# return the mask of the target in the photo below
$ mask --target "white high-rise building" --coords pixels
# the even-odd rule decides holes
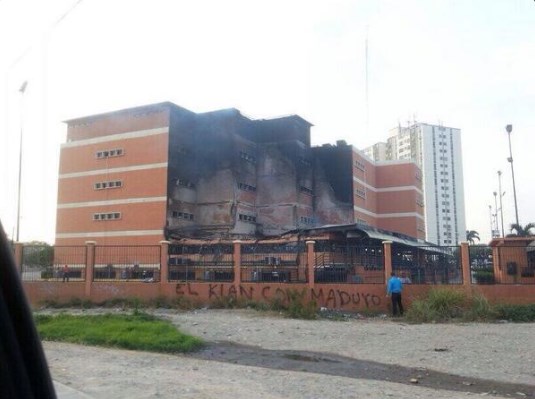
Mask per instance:
[[[387,143],[378,143],[363,150],[369,157],[376,161],[403,159],[410,159],[417,163],[422,171],[425,208],[426,230],[426,240],[441,245],[455,245],[466,239],[463,174],[460,129],[421,123],[414,123],[407,127],[399,126],[391,130]]]

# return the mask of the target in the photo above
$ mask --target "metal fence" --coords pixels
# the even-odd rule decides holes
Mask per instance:
[[[380,284],[384,284],[384,250],[382,246],[358,243],[339,244],[328,241],[317,241],[315,245],[315,262],[314,266],[315,282],[320,283],[349,283]]]
[[[393,245],[392,250],[392,270],[396,272],[402,278],[405,283],[418,284],[462,284],[463,280],[462,274],[461,253],[461,246],[427,246],[413,247]]]
[[[242,244],[241,249],[241,281],[246,282],[283,282],[288,283],[301,282],[307,282],[306,267],[306,262],[303,260],[306,255],[306,248],[304,242],[290,242],[279,244]]]
[[[485,245],[471,245],[469,249],[470,275],[472,284],[495,284],[495,279],[494,271],[493,252],[492,247]]]
[[[22,258],[21,277],[23,281],[84,281],[86,272],[86,246],[56,246],[54,247],[46,245],[25,245],[22,250]]]
[[[207,281],[228,282],[233,281],[234,277],[233,246],[230,244],[213,244],[181,245],[177,244],[169,246],[169,257],[168,261],[169,269],[168,281]]]
[[[160,280],[160,268],[161,246],[95,246],[95,261],[93,275],[93,281],[138,281],[151,282]]]

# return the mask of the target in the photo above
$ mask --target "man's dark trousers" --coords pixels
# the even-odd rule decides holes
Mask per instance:
[[[393,316],[397,316],[398,312],[398,308],[401,316],[403,315],[404,311],[402,303],[401,293],[392,293],[391,295]]]

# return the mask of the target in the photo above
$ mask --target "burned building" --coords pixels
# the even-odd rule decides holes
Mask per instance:
[[[267,119],[250,119],[234,108],[197,114],[168,102],[68,120],[67,142],[61,147],[56,238],[56,245],[78,244],[90,239],[103,244],[151,244],[170,237],[261,237],[279,235],[286,231],[328,224],[363,223],[381,227],[390,226],[400,232],[418,237],[418,207],[407,207],[407,200],[397,208],[396,201],[386,207],[380,198],[393,192],[396,198],[418,196],[417,170],[413,163],[398,164],[388,171],[370,161],[351,146],[341,142],[336,146],[311,147],[310,138],[311,123],[296,115]],[[387,178],[381,177],[384,173],[392,175]],[[388,219],[396,219],[389,225]]]

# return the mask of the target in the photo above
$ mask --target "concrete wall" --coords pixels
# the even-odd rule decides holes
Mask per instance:
[[[34,305],[47,301],[65,302],[74,298],[90,300],[96,303],[115,298],[126,298],[135,297],[145,300],[155,299],[159,296],[164,296],[169,299],[186,298],[199,304],[230,297],[243,300],[266,301],[276,298],[287,301],[289,289],[303,292],[307,299],[316,301],[318,307],[358,311],[388,311],[390,302],[386,295],[386,284],[316,283],[311,279],[305,283],[280,283],[276,282],[248,283],[240,281],[241,262],[239,256],[234,256],[234,281],[222,283],[218,282],[169,282],[166,276],[168,272],[167,260],[168,242],[161,242],[161,281],[150,282],[104,281],[92,281],[93,268],[91,255],[87,256],[86,281],[73,281],[69,282],[55,281],[24,281],[23,285],[30,302]],[[535,290],[533,285],[506,284],[486,285],[471,285],[470,280],[470,271],[468,246],[464,243],[461,248],[463,284],[442,286],[440,287],[462,291],[468,295],[483,294],[493,303],[501,303],[518,304],[535,303]],[[428,284],[424,285],[408,284],[404,288],[403,299],[405,305],[409,306],[412,301],[425,295],[428,291],[438,286]],[[309,241],[303,257],[308,276],[313,276],[315,261],[317,255],[314,251],[314,241]],[[391,263],[391,243],[384,242],[385,262],[384,273],[386,282],[392,268]],[[20,244],[15,252],[16,261],[20,264],[22,251]],[[234,242],[234,254],[240,253],[240,242]],[[88,254],[93,253],[92,244],[88,243]]]

